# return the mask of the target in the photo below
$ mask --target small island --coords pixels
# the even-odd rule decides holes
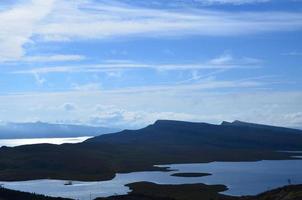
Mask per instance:
[[[175,174],[171,174],[171,176],[180,177],[192,177],[192,178],[196,177],[200,177],[212,175],[209,173],[173,173]]]

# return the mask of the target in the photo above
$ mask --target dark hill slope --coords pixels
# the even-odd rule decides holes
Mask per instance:
[[[233,197],[219,194],[218,191],[219,186],[209,186],[200,184],[182,185],[159,185],[152,183],[141,182],[137,183],[130,184],[130,186],[133,191],[126,195],[115,196],[104,198],[98,198],[95,200],[302,200],[302,185],[296,185],[286,186],[262,193],[262,194],[251,196]]]
[[[160,120],[140,130],[126,130],[118,133],[99,136],[86,141],[92,143],[128,144],[139,145],[139,144],[150,145],[164,145],[167,147],[171,145],[183,145],[208,147],[231,148],[251,148],[277,150],[287,150],[302,149],[302,131],[300,130],[269,126],[244,123],[237,124],[237,122],[219,125],[216,125],[204,123],[197,123],[177,121]]]
[[[250,123],[236,120],[232,122],[228,122],[224,121],[221,125],[237,126],[246,127],[257,128],[267,130],[273,130],[280,133],[302,133],[302,131],[298,129],[289,128],[273,126],[269,125],[260,124],[254,123]]]
[[[71,199],[63,198],[47,197],[49,196],[40,195],[29,193],[17,191],[12,190],[8,189],[6,189],[0,186],[0,200],[73,200]]]

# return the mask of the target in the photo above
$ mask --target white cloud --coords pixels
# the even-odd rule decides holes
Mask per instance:
[[[55,0],[42,0],[44,1],[36,0],[32,0],[30,1],[23,1],[22,0],[23,4],[18,4],[8,10],[4,10],[0,11],[0,62],[3,61],[19,59],[21,57],[25,54],[24,49],[24,44],[31,42],[31,37],[35,32],[35,28],[39,22],[51,12],[53,4]]]
[[[39,85],[43,85],[46,81],[46,79],[42,77],[37,73],[33,73],[35,79],[37,84]]]
[[[228,4],[239,5],[246,4],[263,3],[269,2],[272,0],[196,0],[194,1],[199,2],[205,4]]]
[[[206,6],[219,5],[223,5],[227,4],[236,6],[241,5],[251,4],[266,3],[274,1],[272,0],[163,0],[152,0],[152,4],[156,6],[163,6],[170,7],[185,6],[183,7],[201,5]],[[138,2],[143,5],[145,5],[149,3],[142,2]],[[298,0],[290,0],[293,1],[300,1]],[[130,0],[127,2],[131,2]]]
[[[212,59],[208,61],[197,63],[185,63],[181,64],[171,63],[143,63],[134,61],[126,60],[109,60],[99,64],[78,65],[70,66],[62,66],[44,67],[40,67],[26,70],[22,70],[11,72],[18,74],[28,74],[37,73],[41,74],[54,73],[68,73],[91,72],[93,73],[98,72],[107,72],[113,76],[120,76],[119,72],[122,70],[137,69],[153,69],[161,71],[172,70],[182,70],[215,69],[224,69],[247,68],[256,68],[261,67],[262,61],[258,59],[245,57],[241,58],[235,58],[229,54],[223,54],[223,55]]]
[[[292,51],[287,53],[283,53],[280,55],[291,56],[302,56],[302,52],[294,51]]]
[[[90,124],[96,124],[108,126],[122,127],[133,128],[141,127],[152,123],[159,119],[182,120],[193,121],[197,121],[198,117],[191,114],[182,113],[168,112],[157,112],[135,111],[130,111],[125,109],[121,109],[111,105],[107,106],[98,106],[97,112],[91,116],[88,122]]]
[[[172,85],[167,85],[145,86],[140,86],[124,88],[120,89],[110,90],[111,93],[143,93],[162,92],[167,91],[176,92],[203,91],[219,89],[224,89],[255,88],[261,88],[272,84],[272,82],[268,82],[250,79],[236,80],[230,81],[224,80],[226,81],[210,80],[203,80],[196,83],[191,83]]]
[[[72,89],[74,90],[83,91],[96,91],[101,89],[101,84],[99,83],[93,83],[83,84],[81,85],[73,83],[72,85]]]
[[[236,119],[246,121],[286,126],[302,127],[301,115],[302,109],[302,92],[263,92],[221,93],[219,94],[196,91],[171,91],[162,91],[139,93],[114,93],[106,91],[79,91],[55,93],[40,93],[8,95],[1,95],[0,100],[0,118],[9,121],[37,121],[37,120],[50,122],[65,121],[75,122],[84,124],[120,126],[129,127],[139,127],[144,126],[158,119],[173,119],[195,121],[202,121],[214,123],[219,123],[224,120],[232,121]],[[67,102],[72,102],[72,105],[76,105],[76,109],[71,112],[66,110],[63,106]]]
[[[282,12],[226,12],[206,10],[186,10],[182,9],[177,11],[135,7],[120,3],[117,4],[94,3],[87,1],[76,1],[73,3],[61,1],[45,24],[43,24],[37,28],[37,34],[44,36],[52,36],[66,38],[104,38],[116,36],[135,35],[149,36],[160,35],[227,35],[248,34],[269,31],[277,31],[294,30],[302,27],[302,17],[301,13]]]
[[[74,61],[81,61],[86,59],[86,57],[82,55],[71,55],[63,54],[60,54],[56,55],[52,55],[34,56],[25,56],[25,57],[21,59],[21,61],[30,62],[57,62]]]
[[[212,59],[207,62],[209,65],[218,66],[238,66],[236,67],[240,66],[244,67],[245,66],[260,66],[258,65],[262,64],[262,60],[254,58],[247,57],[239,58],[234,58],[231,54],[227,53],[223,54],[222,55]]]
[[[109,37],[132,36],[152,37],[159,36],[182,36],[186,35],[227,36],[258,33],[270,31],[288,31],[302,29],[302,14],[299,12],[277,12],[273,11],[251,12],[244,11],[238,12],[234,12],[214,11],[206,9],[185,9],[181,7],[169,10],[141,7],[136,7],[114,1],[104,3],[103,1],[79,0],[70,1],[64,0],[33,0],[31,1],[22,1],[11,8],[0,11],[0,60],[2,61],[19,59],[25,55],[25,44],[38,42],[42,39],[49,41],[71,41],[85,39],[105,39]],[[216,0],[222,3],[228,1]]]
[[[296,127],[302,129],[302,112],[291,112],[293,113],[289,113],[285,115],[284,114],[284,118],[286,121],[290,121],[291,122],[293,127]]]

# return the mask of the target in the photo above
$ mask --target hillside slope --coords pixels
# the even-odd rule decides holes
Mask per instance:
[[[118,133],[103,135],[87,140],[87,142],[118,144],[142,144],[163,145],[167,146],[172,145],[207,146],[211,147],[234,148],[258,148],[256,149],[287,150],[302,148],[302,130],[291,129],[287,128],[253,124],[240,122],[236,121],[232,123],[223,123],[220,125],[216,125],[204,123],[198,123],[177,121],[159,120],[152,125],[151,125],[139,130],[126,130]]]
[[[182,185],[160,185],[152,183],[146,182],[140,182],[136,183],[130,184],[130,186],[133,191],[126,195],[115,196],[104,198],[97,198],[97,200],[302,200],[302,185],[294,185],[286,186],[268,191],[265,192],[258,195],[237,197],[218,194],[220,193],[218,192],[226,189],[222,186],[216,185],[190,184]]]
[[[16,191],[8,189],[2,188],[0,185],[0,200],[70,200],[72,199],[62,198],[58,198],[50,197],[42,195],[33,194],[24,192]]]

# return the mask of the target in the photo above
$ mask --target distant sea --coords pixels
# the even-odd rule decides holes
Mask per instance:
[[[39,144],[47,143],[48,144],[54,144],[73,143],[79,143],[91,138],[91,136],[87,136],[85,137],[77,137],[59,138],[40,138],[22,139],[0,139],[0,147],[5,146],[9,147],[13,147],[22,145]]]

